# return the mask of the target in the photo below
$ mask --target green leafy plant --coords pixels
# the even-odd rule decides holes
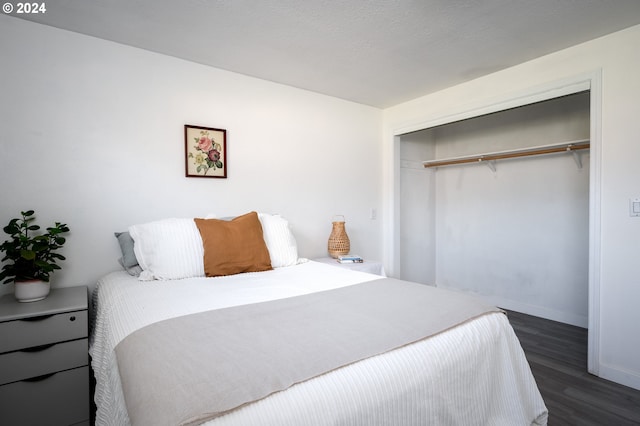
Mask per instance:
[[[4,280],[3,284],[15,281],[23,281],[36,279],[48,282],[50,274],[55,270],[62,269],[55,262],[65,260],[64,256],[55,252],[63,246],[66,241],[62,234],[70,231],[66,224],[55,222],[55,226],[46,228],[46,233],[38,234],[39,226],[31,223],[35,220],[33,209],[21,212],[22,218],[14,218],[2,230],[11,237],[0,246],[0,250],[6,254],[0,261],[6,262],[0,272],[0,280]]]

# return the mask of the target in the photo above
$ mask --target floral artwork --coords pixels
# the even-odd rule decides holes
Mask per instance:
[[[226,159],[226,130],[187,125],[185,125],[186,174],[187,177],[201,177],[226,178],[226,172],[227,168]]]

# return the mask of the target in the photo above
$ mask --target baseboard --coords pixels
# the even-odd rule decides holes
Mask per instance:
[[[544,307],[529,304],[522,302],[496,296],[489,296],[473,293],[491,304],[502,308],[534,316],[551,320],[584,328],[588,328],[588,316],[584,316],[555,310]],[[449,287],[437,286],[460,292],[465,292],[462,290]]]
[[[614,382],[633,388],[640,391],[640,376],[636,373],[618,369],[607,365],[600,364],[599,369],[599,377]]]

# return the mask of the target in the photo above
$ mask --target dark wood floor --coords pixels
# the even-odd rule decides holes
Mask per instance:
[[[508,317],[521,343],[543,398],[549,411],[549,426],[580,425],[609,426],[640,425],[640,391],[605,380],[589,374],[587,370],[587,330],[577,327],[515,312],[508,310]]]

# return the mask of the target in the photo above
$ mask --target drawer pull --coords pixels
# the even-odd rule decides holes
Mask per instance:
[[[25,382],[36,382],[48,379],[49,378],[58,373],[56,372],[52,373],[50,373],[35,377],[22,380]]]
[[[33,322],[45,320],[53,316],[53,314],[49,314],[51,315],[45,315],[41,316],[31,317],[21,319],[21,321],[24,321]]]
[[[70,322],[71,320],[72,322],[76,320],[76,317],[75,316],[71,316],[70,318]]]
[[[21,352],[37,352],[45,350],[55,346],[55,343],[51,343],[53,344],[47,344],[33,347],[22,349]]]

